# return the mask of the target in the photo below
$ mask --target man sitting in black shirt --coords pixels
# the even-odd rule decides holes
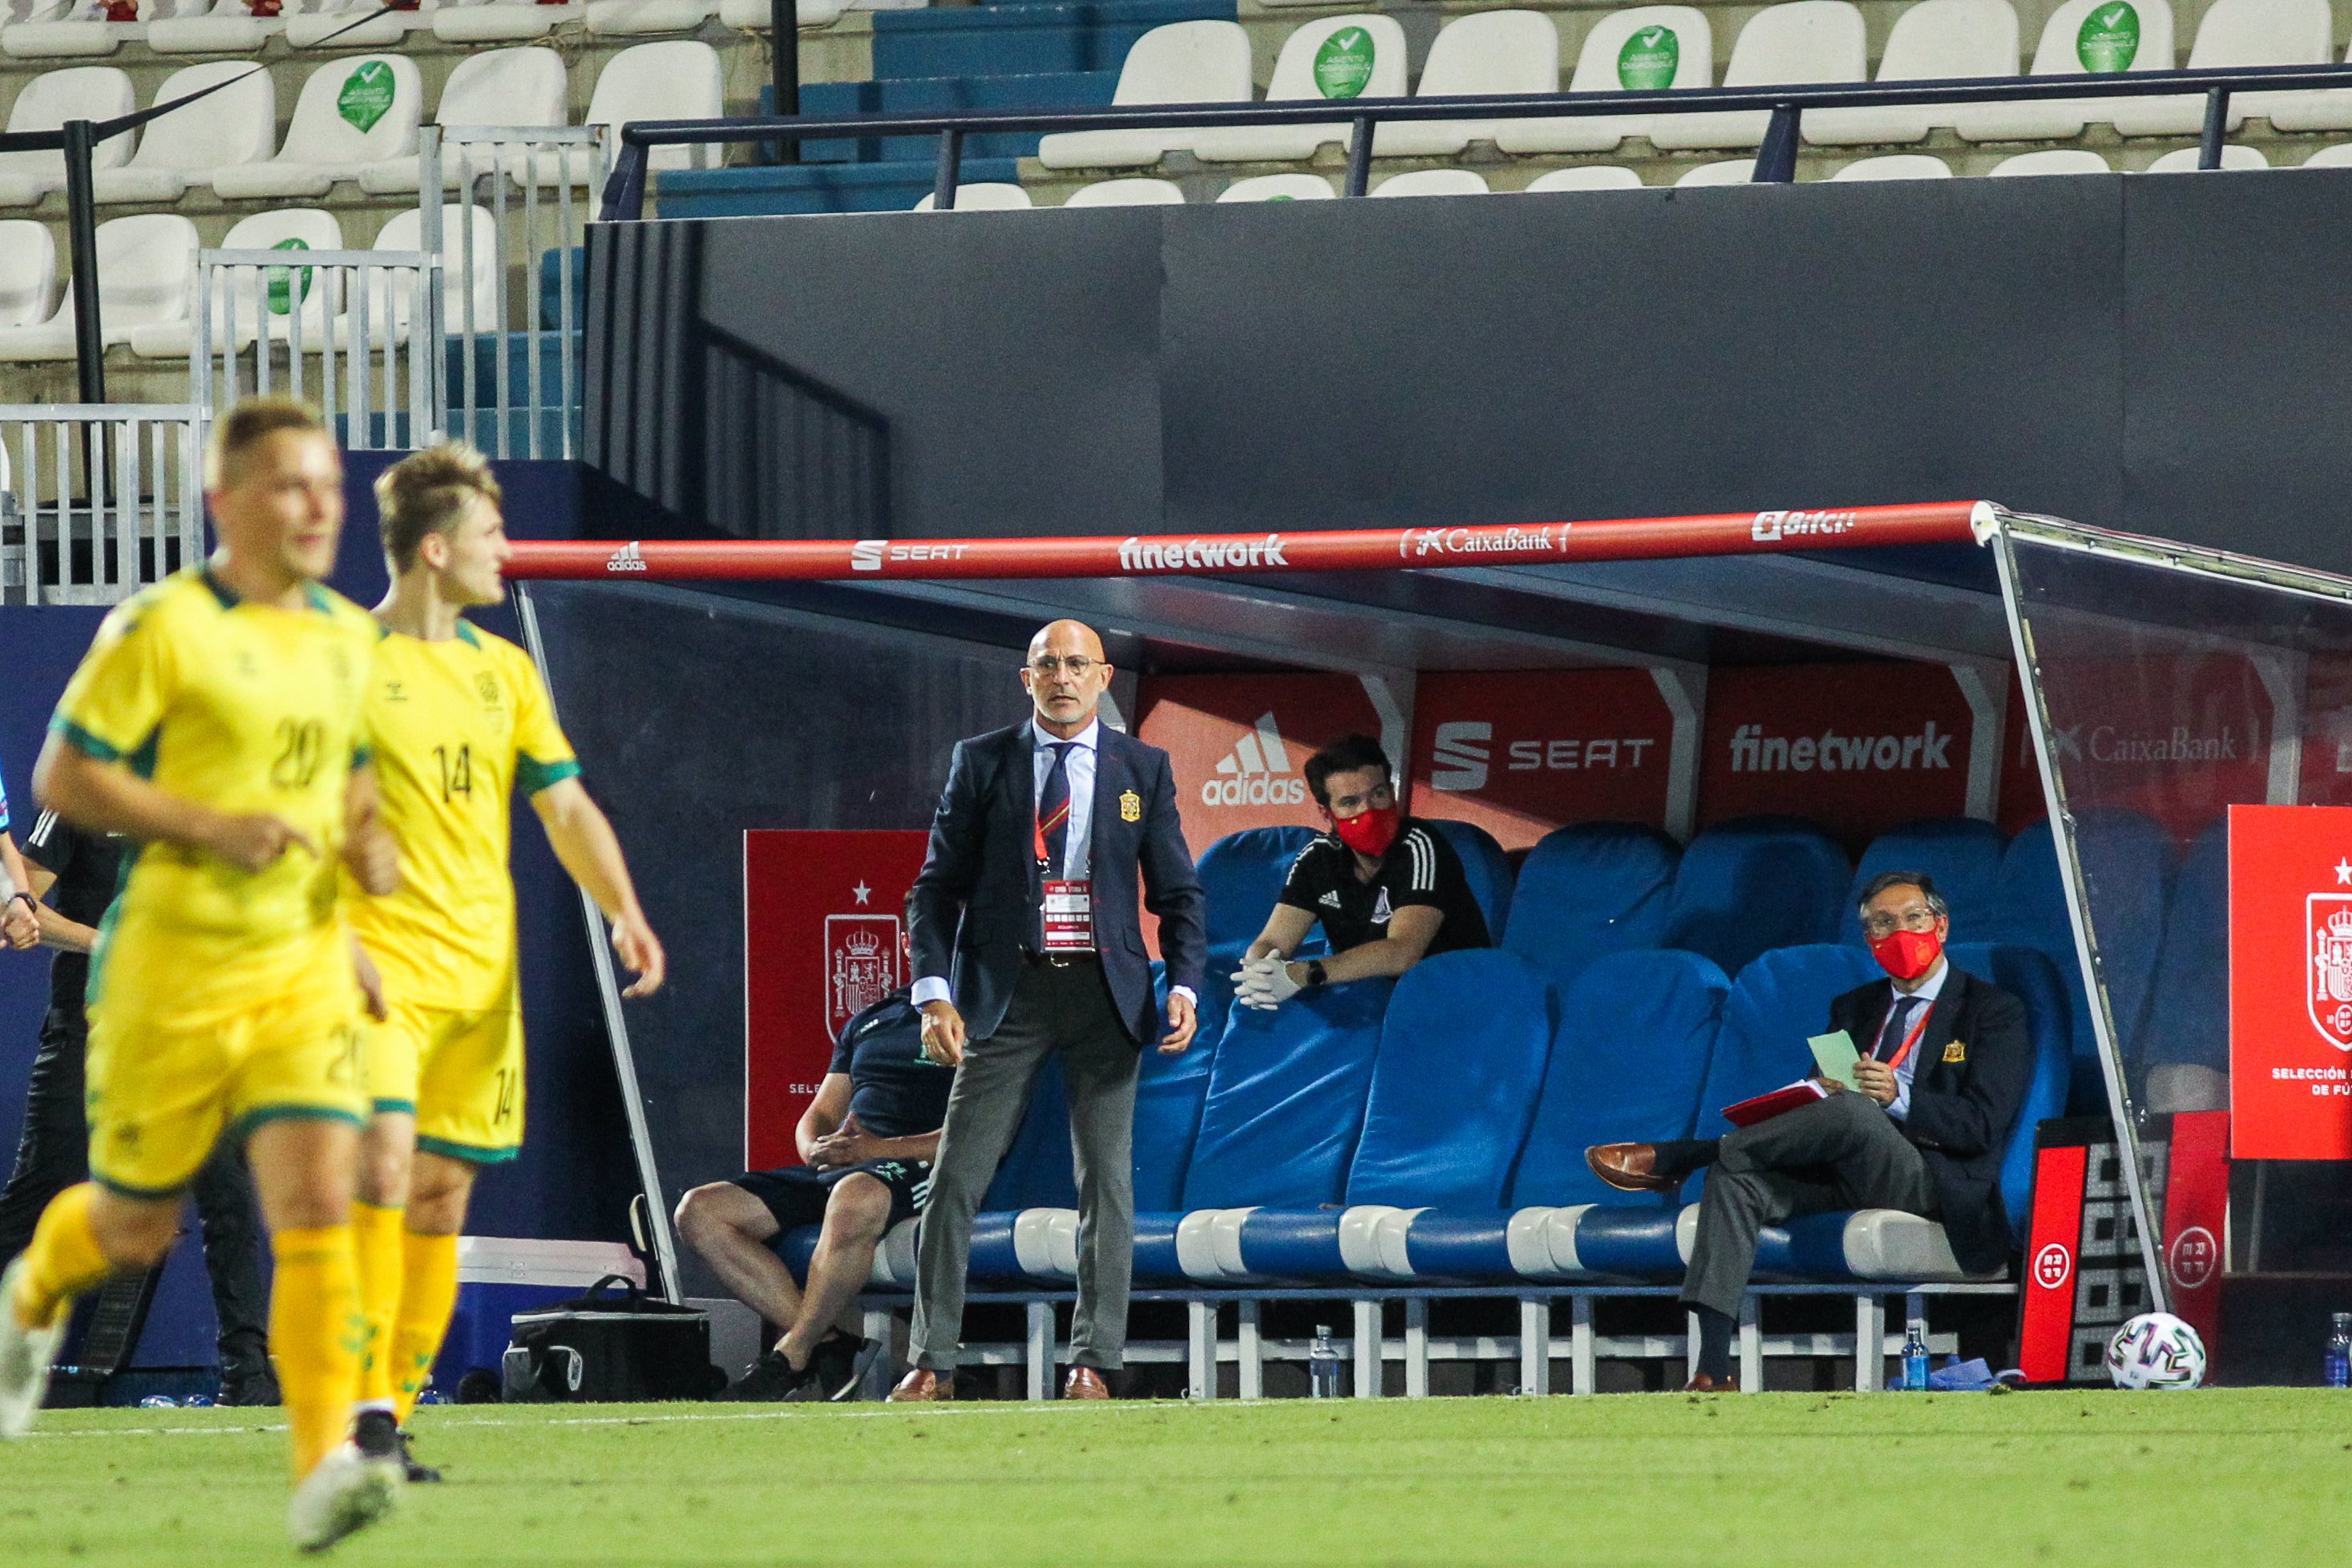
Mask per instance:
[[[890,1227],[921,1212],[954,1073],[924,1059],[920,1047],[921,1016],[902,989],[851,1019],[840,1035],[827,1075],[796,1128],[796,1144],[806,1164],[757,1172],[696,1188],[683,1197],[675,1215],[681,1234],[736,1296],[785,1332],[725,1398],[803,1401],[842,1399],[853,1389],[877,1349],[838,1326],[870,1277],[875,1249]],[[766,1242],[784,1230],[812,1223],[824,1226],[803,1290]]]
[[[1234,976],[1238,1004],[1271,1010],[1306,986],[1402,973],[1427,955],[1493,944],[1457,853],[1432,824],[1399,814],[1390,763],[1378,742],[1354,734],[1316,752],[1302,770],[1328,829],[1296,858],[1270,918]],[[1332,950],[1327,960],[1286,962],[1318,919]]]

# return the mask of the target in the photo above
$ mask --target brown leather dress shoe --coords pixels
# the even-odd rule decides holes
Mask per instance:
[[[1684,1388],[1685,1394],[1738,1393],[1738,1380],[1736,1374],[1728,1375],[1720,1381],[1704,1373],[1693,1375]]]
[[[907,1373],[887,1396],[889,1402],[947,1402],[955,1399],[953,1374],[939,1373],[928,1368],[917,1367]]]
[[[1062,1396],[1066,1399],[1092,1400],[1108,1400],[1112,1397],[1100,1373],[1091,1366],[1072,1366],[1066,1377]]]
[[[1589,1166],[1602,1181],[1622,1191],[1672,1194],[1680,1189],[1681,1181],[1662,1176],[1654,1173],[1655,1146],[1646,1143],[1619,1143],[1591,1146],[1584,1152]]]

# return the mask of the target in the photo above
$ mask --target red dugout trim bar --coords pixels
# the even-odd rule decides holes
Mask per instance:
[[[1769,553],[1832,548],[1969,542],[1979,502],[1957,501],[1824,510],[1771,510],[1706,516],[1423,529],[1239,534],[953,540],[515,542],[506,574],[518,580],[591,579],[619,575],[648,580],[999,579],[1230,574],[1486,566]]]

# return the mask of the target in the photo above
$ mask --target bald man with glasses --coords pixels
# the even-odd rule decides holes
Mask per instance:
[[[1061,1055],[1067,1086],[1079,1214],[1077,1289],[1066,1397],[1108,1398],[1104,1374],[1122,1366],[1133,1247],[1132,1116],[1141,1048],[1179,1055],[1191,1046],[1205,948],[1202,891],[1185,845],[1168,754],[1102,724],[1097,710],[1113,674],[1098,636],[1080,622],[1060,620],[1037,632],[1020,674],[1034,710],[1024,722],[958,743],[931,828],[927,859],[908,897],[908,929],[924,1056],[956,1069],[921,1225],[910,1370],[890,1397],[919,1402],[953,1398],[972,1215],[1020,1123],[1036,1072],[1050,1053]],[[1156,915],[1170,986],[1164,1015],[1156,1001],[1138,911],[1139,902]]]

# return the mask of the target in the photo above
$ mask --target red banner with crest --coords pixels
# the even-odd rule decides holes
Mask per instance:
[[[2230,1021],[2232,1158],[2245,1159],[2352,1159],[2352,807],[2235,805],[2229,808]]]

